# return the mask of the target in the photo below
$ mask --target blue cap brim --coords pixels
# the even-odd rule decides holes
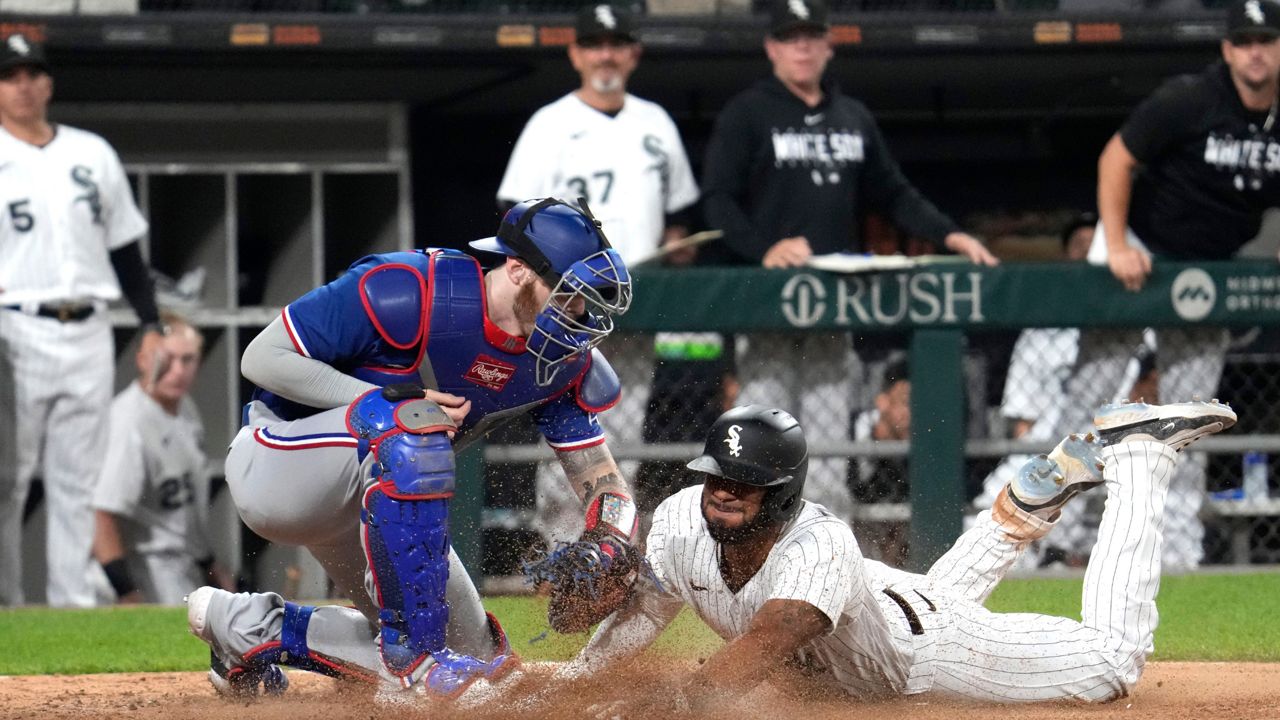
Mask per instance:
[[[474,249],[486,252],[510,256],[515,256],[516,254],[512,249],[503,243],[496,237],[488,237],[469,242],[469,246]]]

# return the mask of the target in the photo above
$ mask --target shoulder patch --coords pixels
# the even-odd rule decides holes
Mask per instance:
[[[376,266],[364,274],[359,281],[361,300],[368,316],[383,339],[397,349],[406,349],[414,346],[421,339],[424,327],[423,306],[426,295],[426,283],[419,270],[409,265],[395,263]]]

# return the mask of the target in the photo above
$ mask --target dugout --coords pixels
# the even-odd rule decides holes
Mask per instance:
[[[196,317],[209,336],[201,402],[212,448],[224,446],[237,425],[244,387],[237,371],[239,351],[280,306],[364,253],[427,245],[458,246],[491,230],[499,219],[492,199],[511,146],[531,111],[572,88],[577,80],[563,54],[572,18],[566,13],[533,13],[529,7],[503,6],[488,12],[325,14],[169,12],[119,16],[5,14],[0,29],[27,31],[45,40],[57,81],[53,117],[103,133],[120,150],[144,209],[152,219],[151,256],[158,268],[176,279],[192,269],[205,271],[205,290]],[[832,16],[839,44],[832,68],[842,87],[871,107],[908,176],[945,211],[960,219],[1092,206],[1097,153],[1133,105],[1170,74],[1196,71],[1214,57],[1223,22],[1216,11],[1193,8],[1177,12],[1075,12],[1030,4],[1022,11],[941,12],[847,9]],[[728,98],[768,69],[760,46],[764,16],[646,17],[639,26],[646,53],[629,88],[667,108],[681,127],[696,174],[715,114]],[[119,315],[120,380],[128,379],[131,320]]]

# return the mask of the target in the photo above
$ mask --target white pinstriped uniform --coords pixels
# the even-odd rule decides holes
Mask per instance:
[[[767,600],[776,598],[808,601],[831,619],[832,631],[802,649],[803,662],[852,697],[931,692],[985,700],[1011,702],[1072,698],[1101,701],[1126,695],[1136,682],[1153,647],[1164,501],[1177,455],[1162,443],[1132,442],[1104,449],[1107,500],[1098,543],[1085,576],[1082,621],[1034,614],[996,614],[981,606],[1025,546],[1009,541],[987,511],[925,575],[906,573],[863,558],[847,525],[807,501],[795,519],[786,526],[763,566],[735,595],[720,577],[717,545],[705,530],[700,509],[701,486],[688,488],[667,499],[657,510],[646,555],[658,584],[645,582],[634,600],[601,626],[578,661],[590,667],[648,644],[686,603],[720,636],[728,641],[745,633],[752,617]],[[914,631],[905,611],[884,590],[889,589],[909,604],[917,619]]]
[[[21,516],[32,476],[38,473],[43,477],[49,514],[47,557],[49,572],[47,603],[58,606],[89,606],[94,602],[88,574],[93,525],[89,502],[104,446],[107,415],[114,379],[113,337],[108,317],[101,311],[82,321],[65,323],[33,314],[41,303],[92,302],[102,307],[121,295],[108,253],[138,239],[149,227],[135,204],[118,156],[106,141],[94,134],[59,124],[54,139],[43,147],[30,146],[0,128],[0,306],[19,305],[20,309],[0,309],[0,606],[24,602],[21,580]]]

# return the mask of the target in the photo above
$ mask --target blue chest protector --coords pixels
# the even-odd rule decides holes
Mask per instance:
[[[539,387],[534,380],[535,358],[524,352],[524,340],[505,333],[489,322],[485,313],[484,284],[478,263],[466,254],[451,250],[433,250],[428,253],[394,254],[400,262],[377,265],[366,271],[360,281],[361,301],[383,344],[368,362],[352,370],[354,376],[378,385],[407,382],[424,382],[442,391],[468,398],[473,405],[454,443],[459,449],[507,419],[569,391],[582,395],[579,404],[587,408],[607,408],[619,395],[619,387],[611,369],[598,353],[572,359],[551,385]]]

